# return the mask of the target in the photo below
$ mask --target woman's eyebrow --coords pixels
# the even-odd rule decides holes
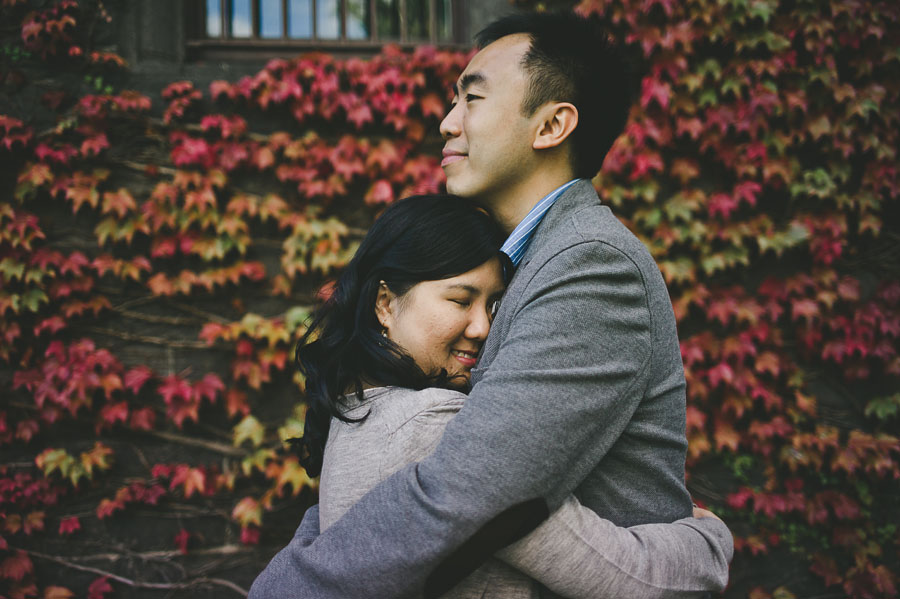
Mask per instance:
[[[480,292],[480,290],[474,286],[466,284],[460,283],[455,283],[447,287],[448,290],[462,290],[466,291],[470,293],[476,294]]]

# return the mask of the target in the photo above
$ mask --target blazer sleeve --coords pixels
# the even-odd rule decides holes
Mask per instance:
[[[309,545],[289,544],[260,576],[277,578],[286,567],[301,580],[287,588],[276,584],[277,596],[251,592],[251,597],[391,597],[438,596],[502,547],[530,532],[553,511],[602,458],[625,428],[641,399],[652,350],[652,321],[642,274],[635,264],[620,251],[599,241],[578,243],[549,259],[526,287],[497,356],[456,417],[450,421],[436,450],[421,462],[403,468],[370,491],[337,522]]]
[[[544,522],[524,538],[497,553],[496,557],[541,583],[558,595],[572,599],[593,599],[616,596],[649,599],[689,599],[724,590],[728,582],[729,564],[733,555],[733,538],[725,523],[715,518],[686,518],[670,523],[619,527],[581,504],[574,495],[569,495],[560,507]],[[389,474],[409,463],[424,459],[434,450],[447,424],[464,405],[465,398],[461,395],[419,412],[392,432],[384,451],[384,460]]]

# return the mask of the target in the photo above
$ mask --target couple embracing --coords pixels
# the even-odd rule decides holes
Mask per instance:
[[[626,121],[629,93],[624,66],[596,21],[562,14],[510,16],[490,25],[478,35],[479,50],[456,82],[454,103],[440,126],[445,142],[442,164],[451,196],[414,197],[395,203],[376,221],[298,348],[298,365],[307,376],[308,416],[302,446],[303,462],[312,476],[321,472],[320,505],[308,510],[291,543],[275,556],[251,587],[250,599],[309,597],[700,597],[725,587],[733,548],[730,532],[712,513],[694,509],[685,485],[685,383],[673,312],[662,276],[645,247],[601,204],[590,181]]]

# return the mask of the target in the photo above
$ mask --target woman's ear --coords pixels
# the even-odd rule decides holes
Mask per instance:
[[[560,146],[571,134],[578,122],[578,112],[575,106],[568,102],[557,102],[549,103],[538,109],[540,113],[540,125],[533,143],[533,149],[545,149]]]
[[[392,304],[396,296],[388,287],[384,281],[380,281],[375,303],[375,313],[378,320],[383,329],[389,330],[393,319]]]

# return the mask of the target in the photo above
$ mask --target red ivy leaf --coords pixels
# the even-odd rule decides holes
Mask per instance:
[[[98,519],[103,519],[112,515],[117,511],[124,509],[125,505],[122,500],[111,500],[107,498],[103,498],[95,511]]]
[[[383,179],[381,180],[375,181],[368,191],[365,196],[365,201],[367,205],[387,204],[392,202],[394,198],[394,192],[389,182]]]
[[[242,543],[246,545],[253,545],[258,544],[260,536],[260,531],[257,527],[253,526],[246,527],[242,527],[241,532],[240,538]]]
[[[113,404],[107,404],[102,407],[100,411],[100,421],[98,424],[98,429],[106,426],[110,426],[117,422],[126,422],[129,414],[128,404],[124,400]]]
[[[59,535],[67,534],[65,535],[71,534],[80,529],[81,527],[79,519],[77,516],[72,516],[61,519],[59,527]]]
[[[657,79],[653,77],[645,77],[642,82],[641,106],[646,109],[654,100],[661,108],[666,109],[668,106],[672,91],[669,83],[662,83]]]
[[[90,585],[88,589],[88,599],[105,599],[106,594],[113,591],[113,589],[108,581],[108,577],[104,576],[94,580]]]
[[[176,375],[169,375],[164,378],[162,383],[158,386],[158,391],[167,405],[173,404],[176,399],[187,401],[191,400],[193,396],[193,391],[189,383]]]
[[[137,395],[144,384],[148,380],[153,376],[153,372],[149,367],[141,365],[127,371],[124,378],[125,387],[130,390],[133,394]]]
[[[147,407],[132,411],[130,422],[131,427],[137,430],[152,430],[154,425],[156,415],[151,408]]]
[[[0,578],[9,579],[18,581],[23,579],[24,576],[33,572],[33,563],[24,551],[18,550],[5,558],[0,564]]]
[[[99,155],[100,152],[105,149],[110,147],[110,145],[107,137],[103,132],[97,135],[86,139],[82,142],[80,150],[83,157],[87,157]]]
[[[195,383],[193,388],[196,399],[199,400],[205,398],[211,403],[214,403],[218,392],[224,391],[225,386],[219,377],[212,373],[207,373],[201,380]]]
[[[177,548],[182,555],[186,555],[188,552],[187,548],[190,536],[190,533],[186,529],[182,529],[174,536],[174,543]]]

